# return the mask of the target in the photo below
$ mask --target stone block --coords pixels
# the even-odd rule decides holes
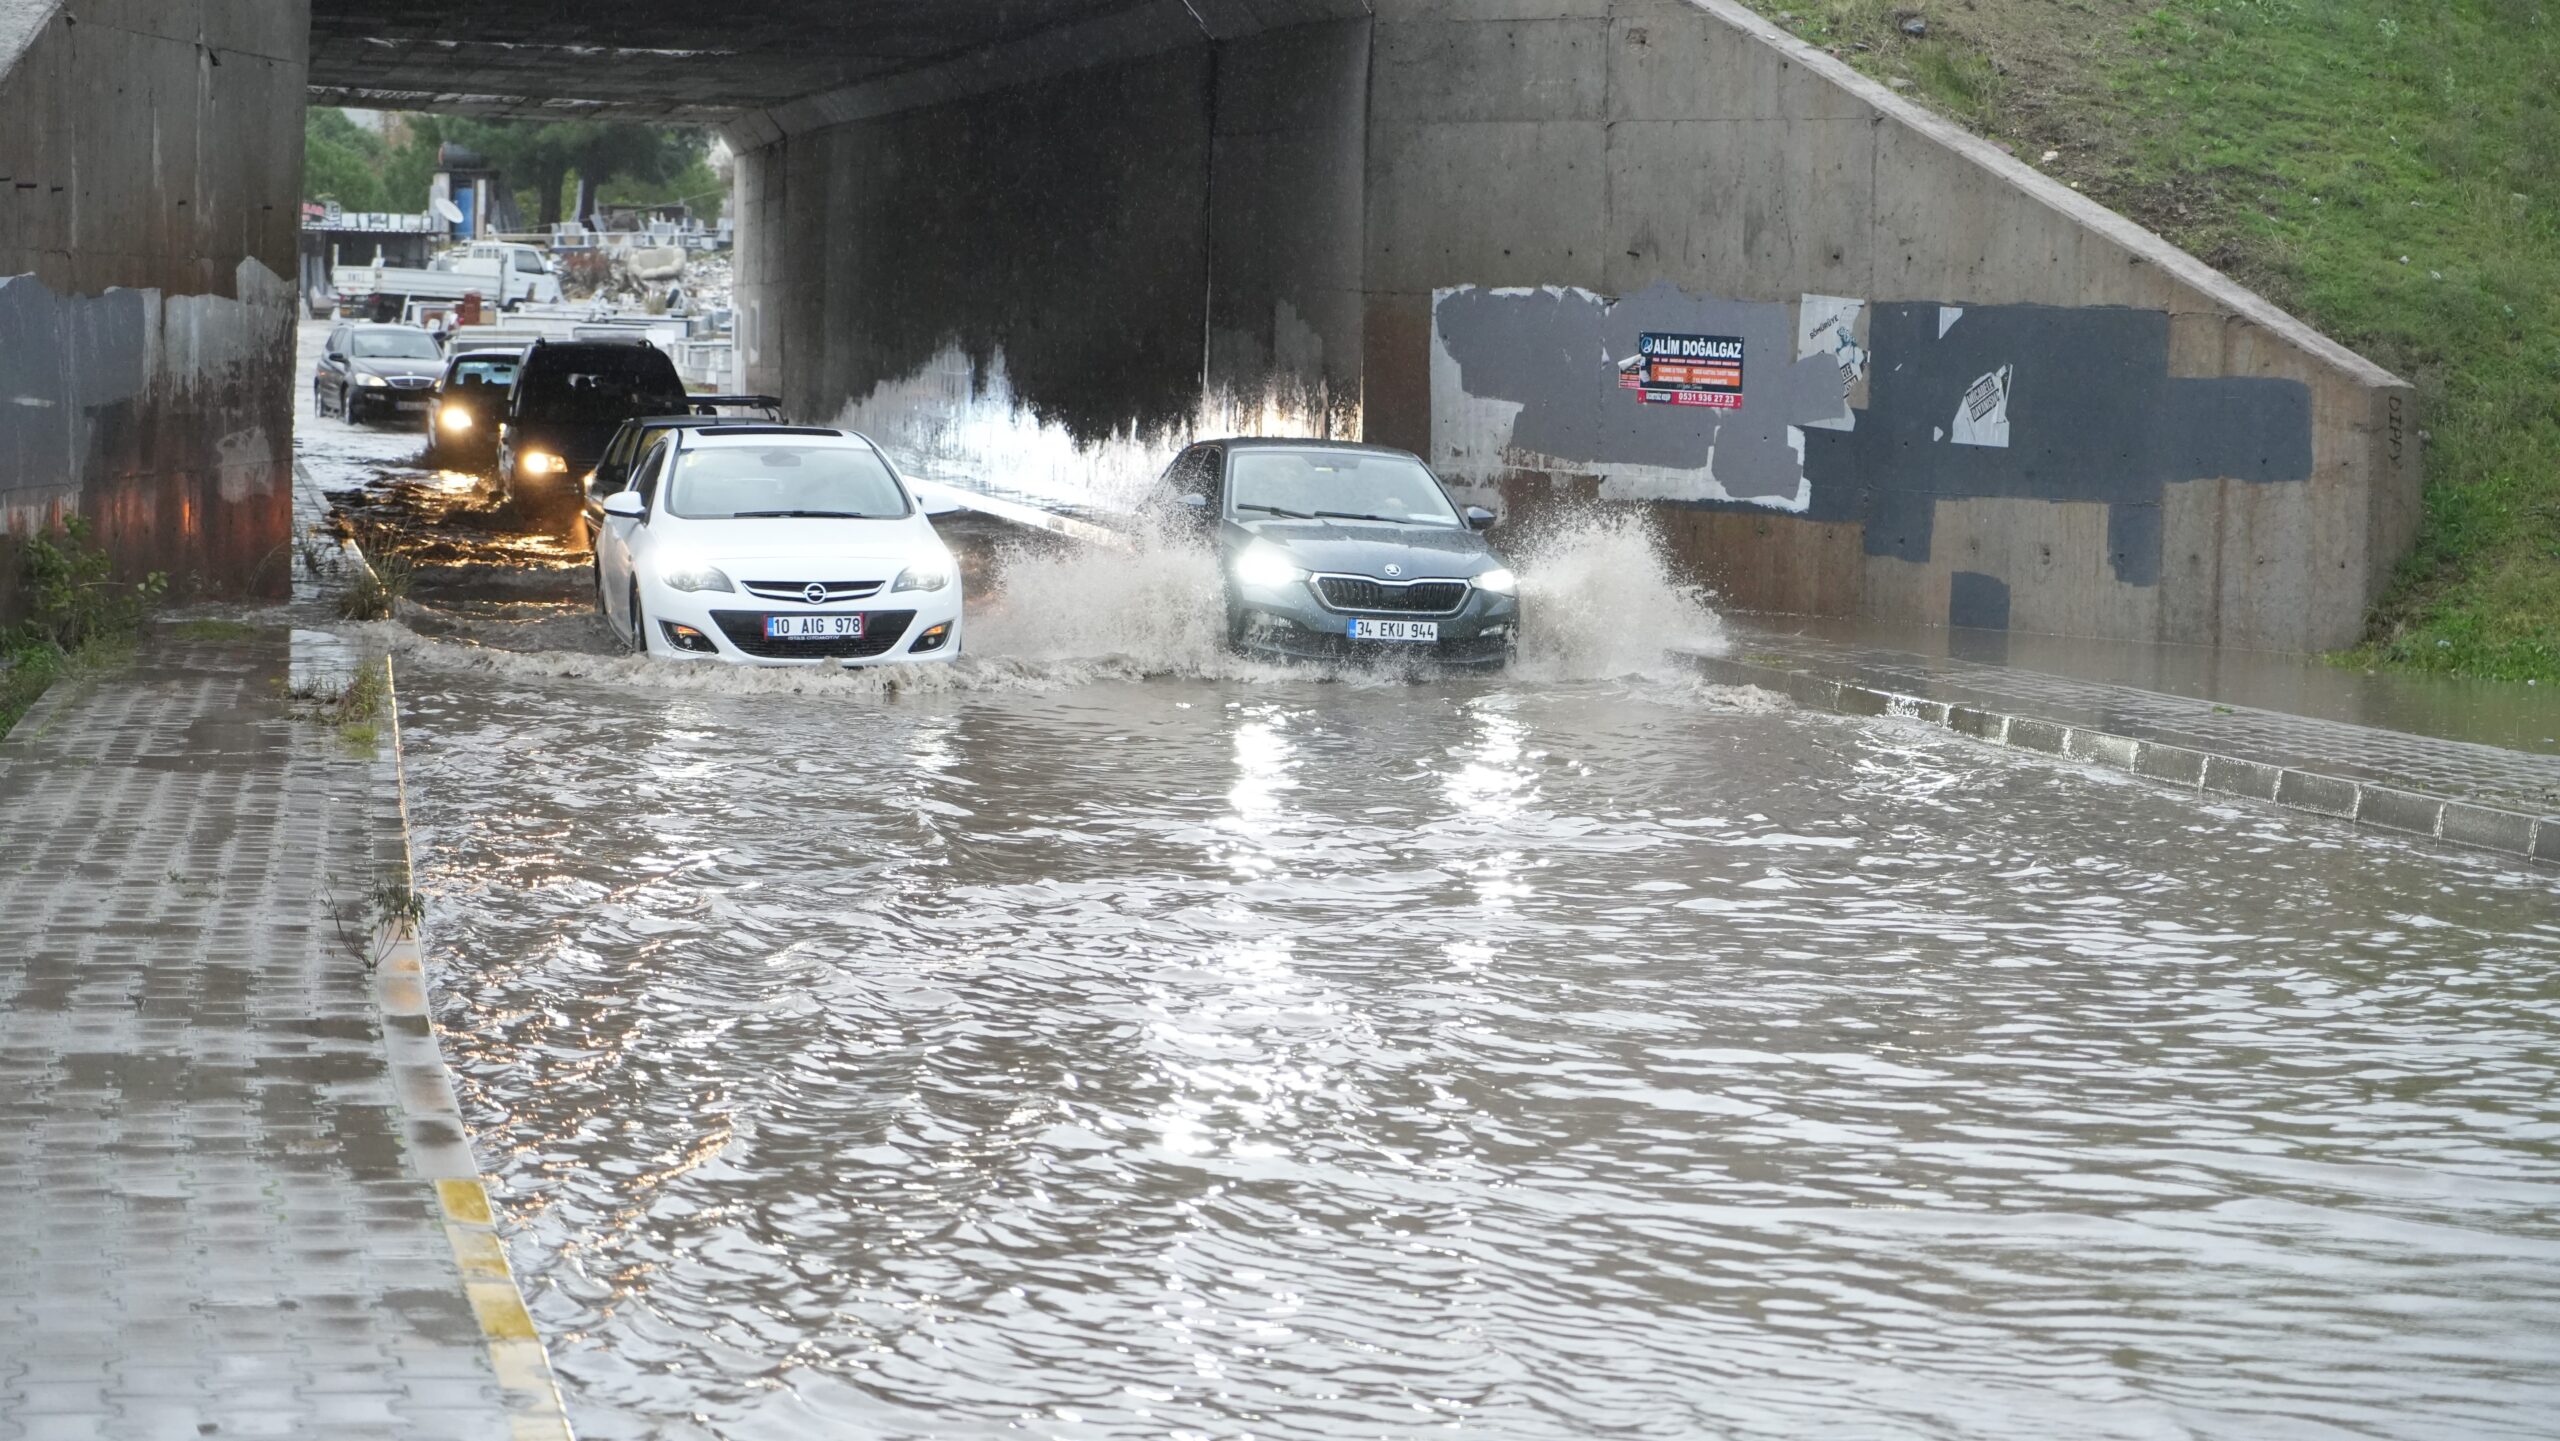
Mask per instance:
[[[2066,755],[2072,728],[2053,722],[2027,717],[2011,717],[2006,728],[2005,743],[2012,747],[2058,756]]]
[[[2529,815],[2462,802],[2448,801],[2443,808],[2440,834],[2445,839],[2459,844],[2524,856],[2532,854],[2535,843],[2535,818]]]
[[[2129,771],[2135,769],[2141,745],[2132,739],[2095,731],[2075,729],[2068,736],[2066,754],[2073,759]]]
[[[2138,775],[2190,788],[2202,785],[2209,757],[2205,753],[2152,741],[2139,744],[2133,768]]]
[[[2215,755],[2208,757],[2201,786],[2205,791],[2270,801],[2275,800],[2282,771],[2278,766]]]
[[[2437,835],[2445,803],[2440,799],[2394,788],[2367,784],[2363,786],[2360,806],[2356,818],[2361,823],[2382,829],[2408,834],[2431,836]]]
[[[2358,787],[2354,781],[2304,771],[2287,769],[2280,775],[2275,798],[2280,804],[2329,816],[2352,819],[2356,815]]]

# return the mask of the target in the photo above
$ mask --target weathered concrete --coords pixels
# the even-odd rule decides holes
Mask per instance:
[[[2415,530],[2418,470],[2409,388],[2157,239],[1722,0],[1379,0],[1370,124],[1367,404],[1368,438],[1423,449],[1448,470],[1508,491],[1516,503],[1612,497],[1667,500],[1666,531],[1730,600],[1746,607],[2000,625],[2038,631],[2305,650],[2347,642]],[[1639,331],[1682,324],[1751,336],[1740,411],[1647,404],[1612,387]],[[1588,344],[1526,357],[1508,347],[1524,318],[1555,311],[1559,296],[1579,297]],[[1788,377],[1807,358],[1834,363],[1849,409],[1810,423]]]
[[[307,11],[302,0],[241,5],[212,0],[51,5],[31,28],[23,4],[9,16],[24,45],[0,69],[0,523],[15,534],[81,512],[126,572],[167,571],[178,589],[280,594],[288,579],[281,550],[288,529],[293,295],[299,184]],[[0,556],[0,610],[17,568]]]

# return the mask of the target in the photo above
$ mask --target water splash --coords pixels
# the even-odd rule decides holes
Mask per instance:
[[[1542,680],[1597,679],[1662,672],[1680,650],[1720,654],[1727,648],[1723,625],[1701,588],[1681,579],[1650,516],[1637,510],[1597,509],[1564,513],[1525,539],[1515,556],[1522,579],[1523,630],[1515,670]]]

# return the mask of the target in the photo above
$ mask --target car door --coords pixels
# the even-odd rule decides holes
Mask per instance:
[[[603,520],[602,501],[608,495],[623,488],[634,454],[646,431],[636,421],[625,424],[610,441],[594,469],[585,480],[583,506],[588,517],[591,533],[601,528]]]
[[[630,624],[628,600],[636,567],[635,550],[644,545],[648,518],[603,514],[594,541],[600,597],[607,615],[624,631]],[[645,505],[654,506],[657,474],[669,448],[663,441],[648,450],[634,470],[632,489],[641,495]]]
[[[324,343],[318,378],[324,388],[330,390],[343,399],[342,386],[346,368],[346,350],[349,326],[340,325],[333,327]]]

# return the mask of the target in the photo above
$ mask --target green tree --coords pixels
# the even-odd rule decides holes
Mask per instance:
[[[620,179],[645,184],[667,184],[707,152],[706,134],[689,128],[589,121],[456,120],[445,122],[444,136],[481,153],[519,193],[533,195],[538,224],[546,227],[561,220],[567,207],[563,193],[572,174],[588,181],[595,192]]]
[[[355,123],[337,108],[315,107],[306,110],[305,199],[324,202],[335,199],[344,209],[360,211],[380,210],[387,207],[380,172],[384,151],[383,139]]]

